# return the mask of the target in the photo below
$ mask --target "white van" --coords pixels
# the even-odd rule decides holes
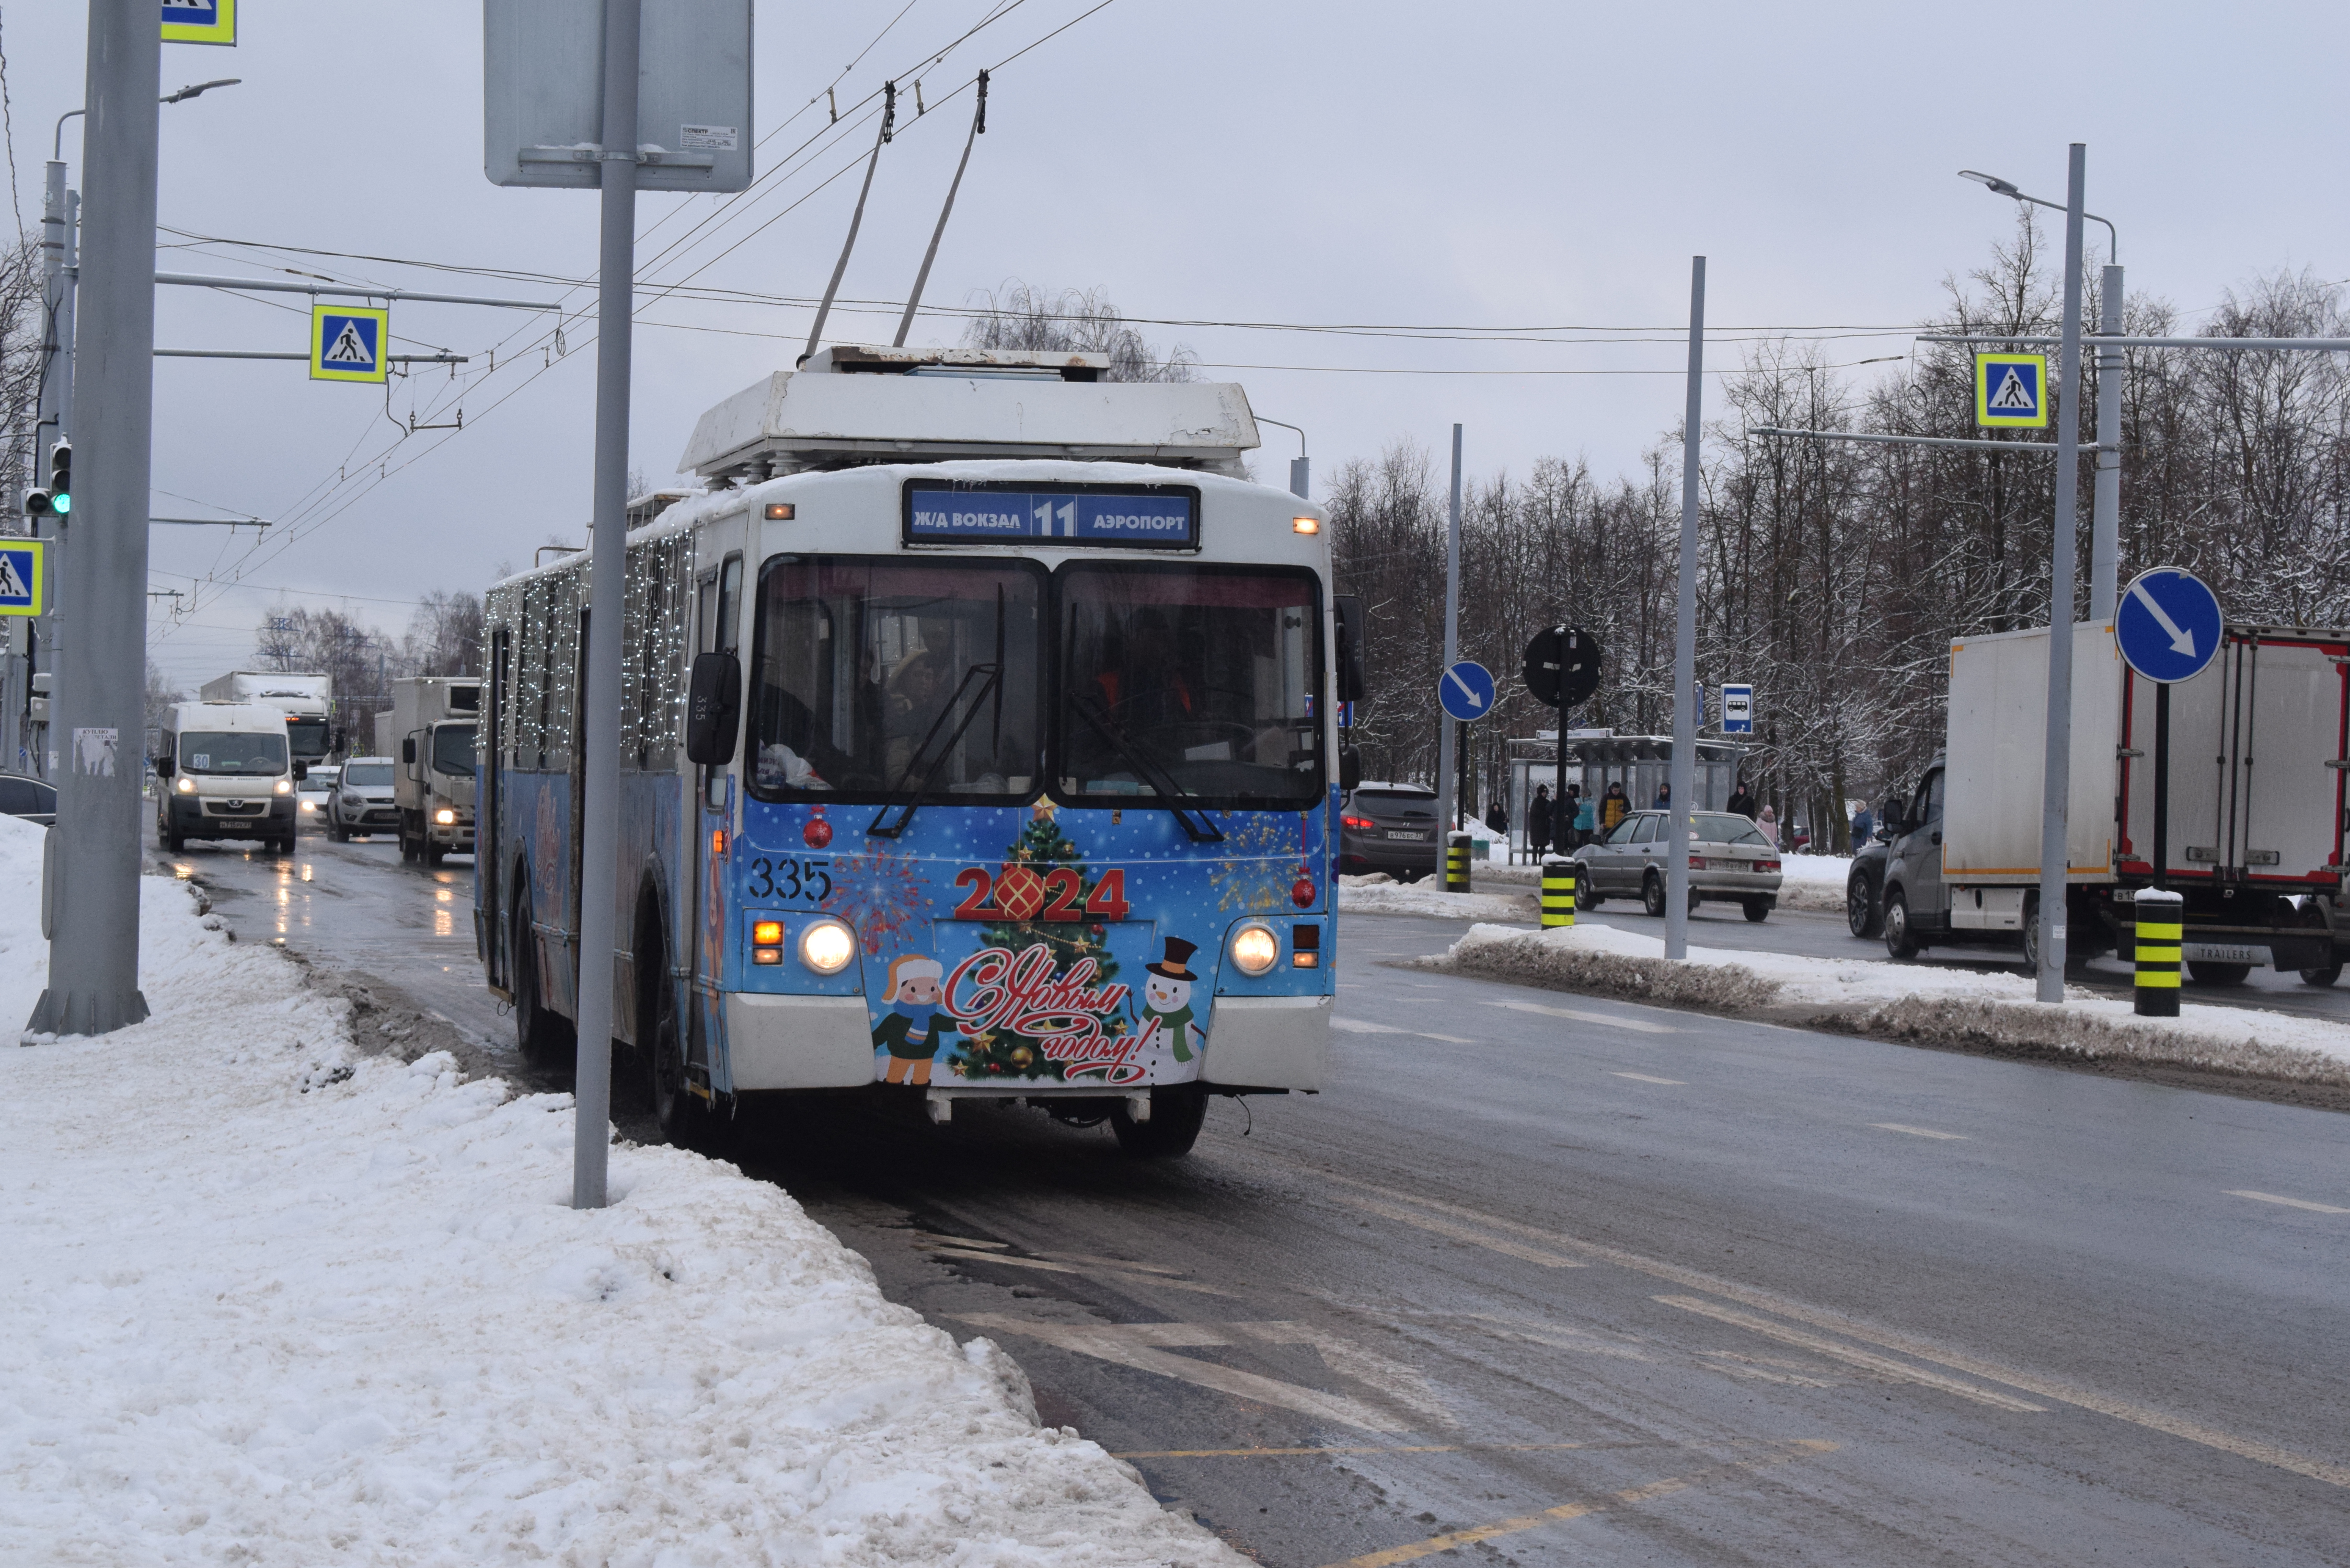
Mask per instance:
[[[240,703],[182,702],[165,710],[153,765],[163,784],[158,794],[157,843],[172,853],[181,852],[186,839],[263,839],[280,854],[294,851],[297,828],[296,784],[307,770],[290,759],[286,716],[278,708]]]

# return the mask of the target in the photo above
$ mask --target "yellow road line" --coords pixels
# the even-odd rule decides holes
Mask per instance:
[[[1686,1475],[1656,1481],[1533,1513],[1454,1532],[1349,1559],[1328,1568],[1385,1568],[1499,1537],[1651,1501],[1739,1473],[1750,1473],[1804,1456],[1836,1451],[1838,1444],[1818,1439],[1802,1439],[1787,1445],[1784,1452],[1756,1459],[1734,1462]]]
[[[1301,1163],[1300,1170],[1327,1182],[1421,1205],[1503,1231],[1566,1247],[1586,1256],[1687,1287],[1705,1292],[1969,1375],[2345,1489],[2350,1489],[2350,1465],[2319,1459],[2272,1444],[2241,1437],[2057,1379],[2024,1372],[1901,1334],[1861,1324],[1835,1313],[1811,1307],[1780,1295],[1607,1245],[1589,1241]]]

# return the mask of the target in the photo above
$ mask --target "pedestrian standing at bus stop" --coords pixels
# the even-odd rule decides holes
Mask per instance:
[[[1553,810],[1547,785],[1538,785],[1526,811],[1526,848],[1529,856],[1537,858],[1547,851],[1550,844]]]

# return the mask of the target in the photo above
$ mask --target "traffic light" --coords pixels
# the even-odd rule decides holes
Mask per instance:
[[[52,498],[48,491],[36,488],[27,491],[25,497],[23,508],[24,514],[28,517],[41,517],[53,515]]]
[[[72,452],[70,442],[60,441],[52,448],[50,484],[47,499],[49,510],[59,516],[69,514],[72,508],[71,480],[70,474]]]

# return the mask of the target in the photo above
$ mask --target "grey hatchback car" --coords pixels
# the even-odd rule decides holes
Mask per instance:
[[[1347,798],[1341,812],[1339,870],[1344,875],[1387,873],[1401,882],[1435,875],[1440,861],[1435,791],[1419,785],[1367,782]]]
[[[1775,905],[1782,880],[1780,855],[1750,818],[1735,814],[1699,811],[1689,830],[1690,907],[1705,901],[1737,902],[1750,922],[1764,921]],[[1667,909],[1666,874],[1669,813],[1647,810],[1627,817],[1606,839],[1578,848],[1577,905],[1594,909],[1607,897],[1638,896],[1648,914],[1661,917]]]

